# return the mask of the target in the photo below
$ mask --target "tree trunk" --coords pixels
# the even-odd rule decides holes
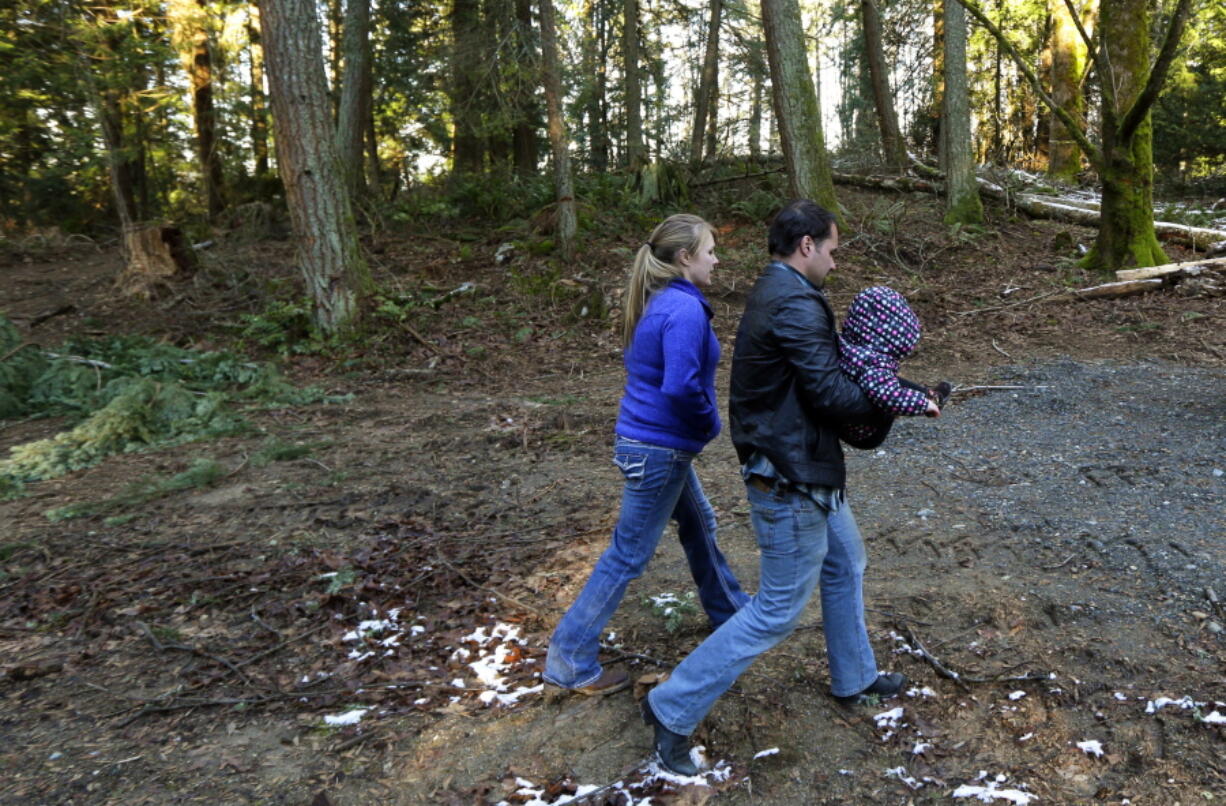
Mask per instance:
[[[127,141],[121,94],[114,81],[106,81],[107,73],[114,68],[122,43],[111,27],[116,19],[116,12],[110,4],[103,2],[89,14],[91,24],[108,30],[106,34],[81,44],[83,64],[81,70],[103,138],[112,191],[123,239],[139,224],[145,209],[137,201],[145,195],[136,185],[140,172],[133,153],[142,150]]]
[[[451,107],[454,124],[453,147],[453,174],[458,175],[481,172],[484,159],[483,143],[480,135],[481,107],[478,101],[478,72],[486,67],[481,62],[482,51],[479,6],[479,0],[454,0],[450,18],[454,40],[451,58]]]
[[[538,146],[537,131],[538,109],[532,80],[539,62],[536,40],[533,29],[530,0],[515,0],[514,41],[516,45],[519,63],[530,68],[522,74],[516,73],[512,102],[514,107],[513,146],[515,171],[522,176],[536,176]]]
[[[814,200],[838,217],[841,228],[843,223],[834,191],[829,158],[825,148],[818,101],[814,84],[810,76],[799,8],[796,0],[761,0],[763,27],[771,78],[775,115],[789,181],[789,192],[794,197]]]
[[[1101,136],[1103,160],[1100,170],[1103,185],[1101,219],[1098,238],[1084,261],[1085,266],[1106,270],[1157,265],[1168,262],[1154,232],[1152,193],[1153,188],[1152,127],[1148,107],[1139,117],[1131,132],[1123,129],[1123,120],[1133,111],[1150,74],[1150,15],[1147,0],[1108,0],[1101,7],[1101,36],[1113,78],[1111,91],[1105,93],[1101,113]]]
[[[569,156],[569,146],[562,103],[562,92],[554,12],[552,0],[540,0],[540,16],[542,51],[542,79],[546,101],[549,138],[553,157],[557,205],[557,228],[558,242],[563,259],[568,261],[574,258],[574,242],[577,225]]]
[[[263,62],[264,58],[258,26],[248,17],[247,29],[250,45],[250,80],[251,110],[250,131],[256,178],[261,179],[269,174],[269,155],[267,134],[268,124],[264,79]]]
[[[333,334],[357,321],[360,298],[372,289],[370,271],[361,254],[351,204],[342,182],[325,76],[320,37],[314,0],[259,0],[261,26],[271,90],[279,169],[286,191],[287,204],[298,243],[298,258],[308,292],[315,303],[315,322],[322,331]]]
[[[706,30],[706,54],[702,60],[702,74],[699,80],[698,91],[694,99],[694,125],[690,132],[690,163],[697,167],[702,161],[702,137],[706,130],[707,120],[710,116],[711,96],[716,84],[716,71],[720,61],[720,16],[723,11],[723,0],[711,0],[711,18]]]
[[[965,52],[967,34],[966,15],[961,3],[950,1],[944,7],[944,102],[941,126],[946,162],[946,206],[945,223],[950,224],[981,224],[983,220],[983,208],[979,197],[972,152]]]
[[[217,131],[216,114],[213,101],[213,72],[210,35],[207,26],[208,18],[204,0],[196,0],[191,10],[183,10],[181,41],[190,47],[188,72],[192,90],[194,124],[196,132],[197,159],[200,167],[207,210],[210,217],[217,217],[224,209],[222,164],[217,145]]]
[[[371,63],[370,19],[370,0],[346,0],[343,36],[343,70],[336,131],[336,138],[344,186],[352,199],[357,199],[364,191],[363,153],[365,123],[371,101],[367,79]]]
[[[698,91],[695,98],[694,115],[690,146],[690,160],[692,165],[696,166],[702,162],[703,152],[703,139],[708,123],[713,92],[716,86],[719,50],[719,31],[723,4],[722,0],[711,0],[711,10],[703,66]]]
[[[933,0],[933,69],[931,79],[932,99],[926,115],[926,144],[936,150],[937,163],[943,170],[945,165],[944,142],[941,132],[941,120],[943,112],[945,87],[944,82],[944,0]]]
[[[1082,79],[1086,70],[1088,54],[1087,49],[1064,0],[1048,0],[1048,8],[1051,20],[1049,80],[1052,100],[1075,120],[1084,125],[1084,96],[1082,90]],[[1049,114],[1048,163],[1048,174],[1060,180],[1072,181],[1081,169],[1081,150],[1067,128],[1055,114]],[[1083,28],[1090,32],[1092,13],[1082,13]]]
[[[709,99],[709,112],[706,130],[705,160],[713,162],[716,158],[718,149],[718,131],[720,100],[719,67],[717,59]],[[658,149],[658,153],[663,153],[664,149],[662,142]],[[665,94],[663,88],[660,93],[662,101]],[[664,81],[659,81],[661,88],[665,86]],[[659,107],[664,108],[663,101]],[[661,131],[661,140],[664,135]]]
[[[602,173],[608,169],[609,151],[606,92],[607,80],[606,66],[607,54],[607,22],[603,14],[603,4],[598,0],[587,0],[586,12],[583,16],[584,24],[584,49],[583,60],[585,80],[590,82],[585,104],[588,127],[589,166],[593,172]]]
[[[761,157],[762,112],[763,105],[765,65],[762,64],[760,51],[755,47],[752,52],[750,64],[750,69],[752,84],[752,96],[749,123],[749,154],[752,161],[757,162]]]
[[[124,237],[124,249],[127,257],[125,267],[116,280],[116,286],[125,296],[137,296],[147,300],[168,287],[172,279],[196,271],[198,260],[181,230],[153,223],[139,225],[126,229]]]
[[[642,128],[641,107],[641,75],[639,62],[638,31],[638,0],[624,0],[623,39],[625,111],[626,117],[626,162],[631,171],[637,171],[645,161],[645,153]]]
[[[880,16],[877,9],[876,0],[861,0],[861,7],[865,49],[882,144],[882,149],[885,163],[899,173],[904,173],[908,164],[905,146],[901,136],[889,81],[889,74],[883,48]]]

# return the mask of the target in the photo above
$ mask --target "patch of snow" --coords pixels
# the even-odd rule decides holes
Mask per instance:
[[[1204,702],[1197,702],[1187,695],[1181,698],[1176,699],[1165,697],[1160,697],[1147,703],[1145,713],[1152,714],[1166,706],[1173,705],[1185,710],[1191,710],[1206,705]]]
[[[1021,690],[1016,691],[1012,692],[1008,695],[1009,700],[1014,701],[1018,700],[1026,696],[1026,692]]]
[[[1086,740],[1077,742],[1076,746],[1088,755],[1092,755],[1096,757],[1103,757],[1103,750],[1101,742],[1097,740]]]
[[[766,757],[780,753],[780,749],[777,747],[773,747],[757,752],[753,757],[753,759],[757,759]]]
[[[1034,795],[1017,789],[1002,789],[1001,785],[1008,779],[1004,774],[998,774],[994,779],[987,782],[986,786],[981,786],[970,784],[964,784],[960,786],[951,793],[952,798],[975,798],[984,802],[991,802],[995,800],[1004,800],[1022,806],[1026,806],[1038,798]],[[988,773],[982,770],[976,780],[986,780]]]
[[[368,708],[356,708],[338,715],[324,715],[324,723],[330,726],[341,726],[354,725],[360,722],[365,713],[371,709]]]
[[[909,789],[916,790],[922,788],[924,784],[913,777],[909,775],[905,767],[900,766],[893,768],[887,769],[883,772],[886,778],[895,778],[906,785]]]

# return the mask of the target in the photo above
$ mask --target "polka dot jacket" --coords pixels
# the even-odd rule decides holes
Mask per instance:
[[[874,404],[892,416],[922,415],[927,409],[927,398],[923,393],[900,384],[898,377],[899,362],[914,350],[919,341],[921,329],[920,322],[901,294],[885,286],[869,287],[855,296],[848,310],[839,339],[840,368],[859,385]]]

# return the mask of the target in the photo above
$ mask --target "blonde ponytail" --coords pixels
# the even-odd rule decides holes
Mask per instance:
[[[677,277],[682,276],[682,266],[676,261],[682,249],[692,256],[697,254],[704,236],[711,232],[711,226],[700,217],[690,214],[676,214],[666,219],[655,228],[648,242],[640,246],[636,255],[623,299],[623,347],[630,347],[635,330],[651,295]]]

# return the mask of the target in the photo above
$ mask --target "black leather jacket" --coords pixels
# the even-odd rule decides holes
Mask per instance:
[[[752,289],[737,334],[732,362],[729,401],[731,436],[742,465],[758,450],[767,457],[781,476],[792,482],[844,488],[846,472],[838,432],[841,423],[873,421],[877,411],[857,384],[840,371],[833,311],[823,293],[792,267],[776,261],[767,266]]]

